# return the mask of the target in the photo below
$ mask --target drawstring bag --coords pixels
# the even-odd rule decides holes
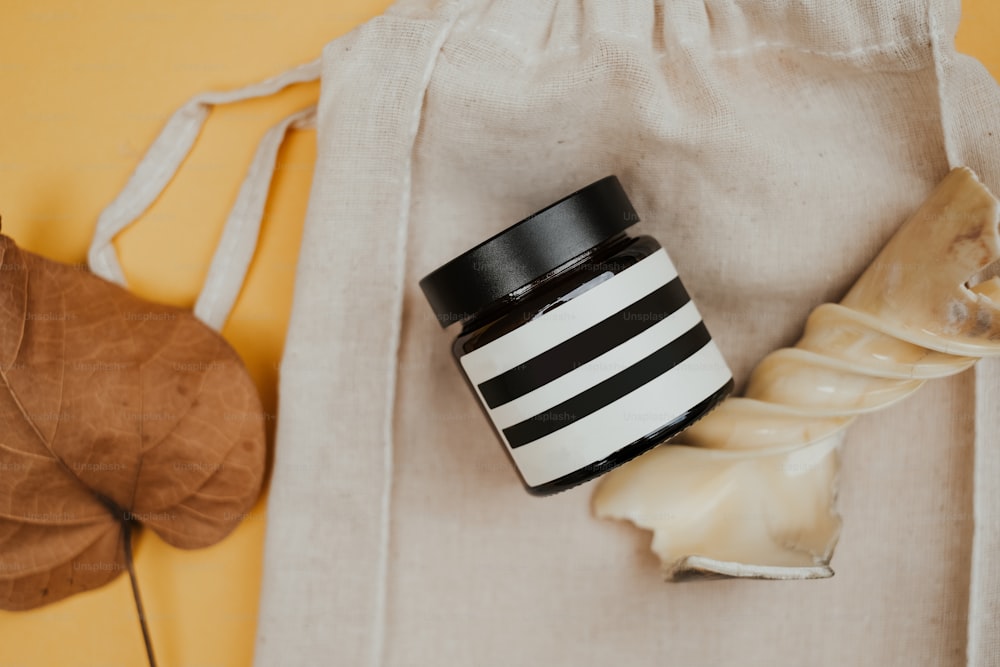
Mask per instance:
[[[195,313],[218,328],[235,298],[251,259],[277,148],[286,130],[316,122],[318,153],[280,379],[280,403],[256,655],[257,665],[687,665],[918,664],[991,666],[1000,661],[1000,571],[993,560],[1000,547],[1000,370],[995,362],[928,386],[906,402],[854,425],[843,450],[838,505],[845,522],[832,579],[809,582],[663,584],[645,532],[590,517],[589,484],[543,500],[525,494],[449,356],[450,336],[441,332],[416,283],[425,273],[524,216],[607,174],[619,175],[649,233],[663,240],[739,382],[766,352],[793,343],[813,305],[838,300],[900,224],[953,165],[970,165],[995,192],[1000,192],[1000,131],[993,126],[999,90],[982,66],[952,47],[960,10],[958,0],[859,2],[703,0],[646,1],[403,0],[381,16],[327,45],[321,58],[252,87],[196,96],[172,117],[118,199],[101,216],[89,258],[96,273],[122,283],[111,239],[149,206],[177,170],[212,106],[270,94],[298,80],[322,79],[319,104],[286,120],[265,136],[228,220]]]

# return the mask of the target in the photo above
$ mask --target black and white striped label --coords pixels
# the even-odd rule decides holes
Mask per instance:
[[[538,486],[602,460],[623,447],[664,426],[714,394],[731,379],[731,373],[679,278],[666,252],[661,249],[621,272],[598,277],[579,295],[461,358],[460,362],[528,485]]]

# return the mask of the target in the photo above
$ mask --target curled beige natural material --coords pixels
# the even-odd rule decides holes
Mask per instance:
[[[811,313],[799,343],[766,356],[751,374],[744,397],[730,399],[672,443],[658,448],[606,476],[594,494],[594,513],[600,517],[627,520],[654,533],[652,545],[670,580],[698,575],[794,579],[831,577],[829,562],[839,534],[840,520],[835,509],[839,449],[847,427],[858,415],[879,410],[908,396],[927,380],[959,373],[973,365],[978,357],[1000,355],[1000,279],[994,277],[972,285],[977,275],[1000,258],[1000,203],[967,167],[953,170],[882,250],[840,304],[822,304]]]

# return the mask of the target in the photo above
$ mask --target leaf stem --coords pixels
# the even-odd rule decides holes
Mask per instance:
[[[141,600],[132,553],[132,521],[123,518],[123,529],[125,561],[129,576],[135,604],[142,631],[149,667],[156,667],[155,659],[149,630],[143,605]]]

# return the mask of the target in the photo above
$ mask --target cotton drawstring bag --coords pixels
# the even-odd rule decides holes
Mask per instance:
[[[123,282],[110,240],[153,202],[188,152],[211,106],[273,93],[289,83],[319,77],[323,85],[315,114],[318,154],[280,380],[280,403],[256,654],[256,665],[630,665],[997,665],[1000,661],[1000,575],[994,558],[1000,547],[1000,368],[984,361],[973,372],[929,384],[907,402],[854,424],[843,452],[838,502],[844,525],[831,579],[807,582],[718,581],[664,585],[648,546],[648,534],[589,516],[590,484],[544,500],[525,495],[450,358],[449,344],[419,292],[416,281],[434,267],[554,200],[609,173],[620,176],[648,232],[663,240],[739,382],[766,352],[794,342],[812,306],[839,298],[905,218],[953,165],[970,165],[994,192],[1000,192],[999,89],[982,66],[952,47],[961,7],[953,0],[866,2],[691,0],[660,1],[408,0],[327,46],[319,60],[245,89],[196,96],[172,117],[120,196],[101,216],[89,260],[96,273]],[[313,122],[308,108],[265,136],[226,226],[195,313],[220,327],[249,266],[277,146],[288,128]]]

